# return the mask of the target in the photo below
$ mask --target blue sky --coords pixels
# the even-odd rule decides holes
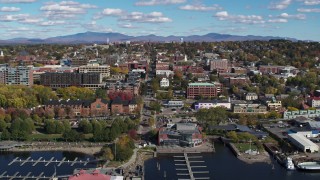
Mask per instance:
[[[320,41],[320,0],[203,0],[85,0],[63,1],[37,0],[0,0],[0,31],[1,35],[0,39],[8,39],[20,37],[35,38],[44,38],[90,31],[99,32],[116,32],[134,36],[151,34],[167,36],[172,35],[201,35],[209,33],[221,33],[239,35],[254,35],[287,37],[296,38],[302,40],[311,40]]]

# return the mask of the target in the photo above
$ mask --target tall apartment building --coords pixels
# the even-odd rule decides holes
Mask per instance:
[[[228,60],[226,59],[212,59],[214,60],[210,60],[210,71],[217,70],[218,73],[224,73],[228,71]]]
[[[110,66],[108,65],[91,64],[89,64],[87,65],[83,66],[80,66],[79,69],[79,73],[100,73],[102,76],[102,78],[107,77],[111,76],[110,75]]]
[[[85,87],[89,88],[94,89],[101,87],[103,87],[101,74],[97,73],[45,73],[40,75],[40,84],[46,86],[50,86],[51,88],[70,87],[70,86]]]
[[[10,67],[10,66],[6,64],[2,64],[1,66],[0,64],[0,82],[1,84],[14,85],[24,85],[29,86],[33,85],[33,75],[32,70],[30,67],[24,66]]]
[[[217,87],[215,84],[211,83],[202,83],[198,82],[196,83],[189,83],[187,89],[187,97],[188,99],[192,99],[199,96],[203,97],[208,98],[216,97],[219,92],[221,92],[217,89],[221,89],[221,87]]]

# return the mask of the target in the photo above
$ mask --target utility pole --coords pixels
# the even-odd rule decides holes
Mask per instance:
[[[116,141],[115,143],[115,161],[116,159]]]

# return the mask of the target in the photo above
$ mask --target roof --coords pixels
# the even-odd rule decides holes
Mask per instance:
[[[177,123],[176,126],[177,131],[194,130],[197,129],[197,124],[193,123]]]
[[[320,122],[316,121],[312,121],[308,122],[308,124],[309,125],[311,129],[320,129]]]
[[[202,83],[199,82],[195,83],[191,83],[187,84],[190,86],[216,86],[214,84],[210,83]]]
[[[81,170],[79,173],[69,177],[68,179],[71,180],[110,180],[111,178],[111,176],[109,175],[101,174],[99,170],[95,170],[92,174],[88,173],[87,174],[85,170]]]
[[[319,147],[319,146],[308,139],[301,134],[294,133],[292,134],[288,134],[289,138],[290,137],[305,147],[308,147],[312,146],[320,148]]]

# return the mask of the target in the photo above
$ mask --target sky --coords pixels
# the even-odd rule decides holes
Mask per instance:
[[[320,41],[320,0],[84,0],[62,1],[38,0],[0,0],[0,39],[8,39],[24,37],[27,38],[44,38],[74,34],[90,31],[97,32],[113,32],[136,36],[153,34],[164,36],[175,35],[179,36],[196,35],[202,35],[210,33],[216,33],[238,35],[253,35],[286,37],[295,38],[301,40],[307,40]]]

